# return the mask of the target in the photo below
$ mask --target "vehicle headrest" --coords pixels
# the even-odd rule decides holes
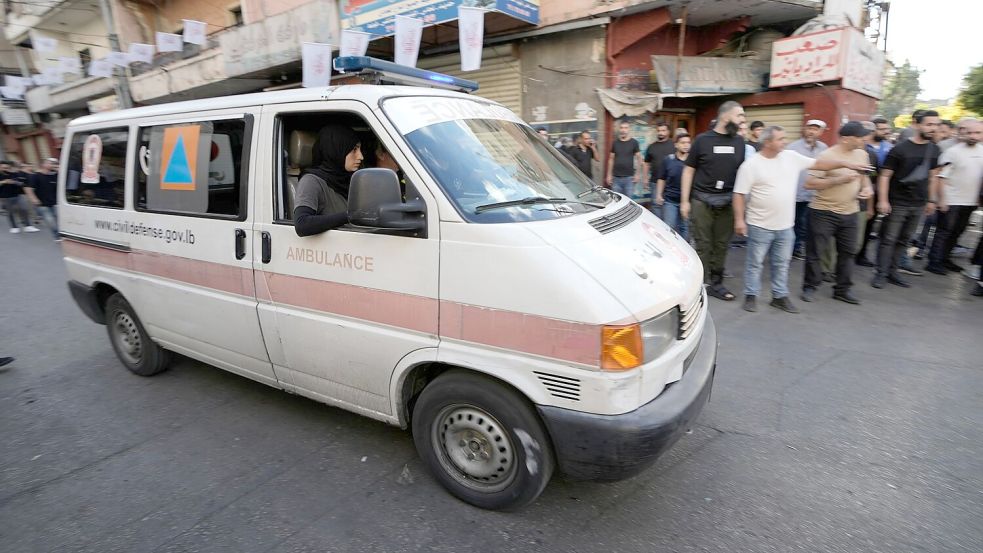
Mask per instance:
[[[310,166],[312,162],[312,155],[313,145],[316,139],[316,133],[309,131],[295,130],[290,133],[288,148],[289,164],[294,167],[306,168]]]

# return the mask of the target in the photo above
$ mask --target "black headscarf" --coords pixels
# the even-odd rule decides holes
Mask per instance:
[[[304,171],[318,177],[325,181],[329,187],[347,199],[352,173],[345,170],[345,158],[359,143],[358,137],[351,128],[336,124],[329,124],[321,129],[313,145],[312,156],[312,166]]]

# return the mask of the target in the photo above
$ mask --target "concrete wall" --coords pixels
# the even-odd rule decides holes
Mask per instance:
[[[584,104],[596,111],[595,117],[601,113],[602,108],[594,88],[604,87],[605,60],[604,55],[605,30],[600,27],[528,39],[520,45],[524,92],[522,117],[533,124],[538,121],[561,120],[584,118]]]
[[[165,2],[159,2],[155,5],[127,0],[121,0],[119,7],[128,14],[118,14],[117,21],[121,36],[126,38],[128,42],[154,42],[156,32],[174,32],[183,27],[183,18],[206,22],[208,33],[213,33],[232,24],[230,9],[240,5],[240,0],[169,0]]]
[[[253,23],[274,15],[285,12],[305,4],[311,3],[311,0],[242,0],[243,14],[245,20],[245,24]],[[312,0],[317,2],[336,2],[336,0]]]

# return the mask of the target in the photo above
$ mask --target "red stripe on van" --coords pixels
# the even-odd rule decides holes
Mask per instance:
[[[542,316],[435,299],[289,275],[267,273],[234,266],[139,250],[124,252],[75,241],[66,237],[62,244],[64,255],[136,272],[149,274],[208,288],[293,306],[431,334],[438,334],[443,337],[598,367],[600,359],[601,326],[555,319]],[[439,315],[439,329],[435,326]]]
[[[472,342],[595,366],[600,363],[601,326],[560,320],[536,315],[490,308],[447,301],[440,301],[440,333],[442,337]]]

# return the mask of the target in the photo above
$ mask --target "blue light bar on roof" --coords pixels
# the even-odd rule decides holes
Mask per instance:
[[[467,92],[475,92],[478,88],[477,82],[459,78],[444,74],[405,66],[379,59],[365,56],[347,56],[334,59],[334,68],[338,71],[344,73],[356,73],[363,72],[380,74],[388,81],[399,84],[405,84],[417,86],[426,86],[456,90]]]

